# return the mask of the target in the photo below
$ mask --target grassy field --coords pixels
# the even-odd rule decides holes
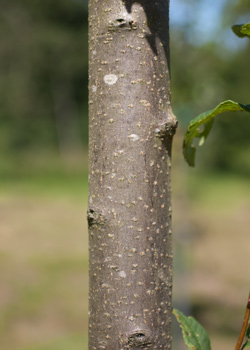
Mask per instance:
[[[66,164],[51,157],[34,161],[28,157],[22,160],[21,165],[15,169],[6,167],[0,175],[0,272],[1,276],[0,291],[0,348],[6,350],[79,350],[87,349],[87,295],[88,291],[87,260],[87,226],[86,221],[87,199],[87,183],[86,154]],[[249,287],[249,265],[248,261],[250,216],[250,181],[232,176],[204,174],[188,169],[183,165],[175,164],[173,175],[173,197],[175,245],[175,268],[174,299],[175,305],[191,312],[206,326],[211,336],[214,348],[226,349],[234,347],[243,314]]]
[[[0,241],[0,272],[1,276],[0,293],[0,348],[7,350],[75,350],[87,348],[87,323],[88,247],[86,217],[87,203],[87,180],[86,157],[82,157],[83,163],[77,169],[74,163],[66,166],[53,158],[37,165],[34,161],[30,167],[30,159],[25,159],[22,167],[12,171],[6,177],[6,172],[2,174],[0,184]]]
[[[250,183],[249,179],[226,174],[215,174],[203,173],[196,169],[189,169],[185,177],[173,176],[173,199],[175,246],[175,264],[176,270],[174,288],[174,295],[177,305],[182,306],[182,298],[187,303],[183,306],[204,325],[212,339],[212,348],[224,349],[234,348],[243,320],[249,289],[249,236],[250,218],[249,214],[250,206]]]

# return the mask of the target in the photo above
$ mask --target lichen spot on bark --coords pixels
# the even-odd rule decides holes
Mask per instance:
[[[131,134],[128,136],[131,141],[135,141],[139,140],[139,136],[135,134]]]
[[[112,85],[116,83],[118,79],[118,77],[114,74],[107,74],[109,75],[105,75],[104,78],[104,82],[109,85]]]
[[[120,270],[119,275],[121,278],[126,278],[126,274],[125,271],[121,271]]]

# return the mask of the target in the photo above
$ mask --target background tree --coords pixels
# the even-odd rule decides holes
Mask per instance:
[[[0,113],[0,134],[1,156],[9,160],[27,154],[32,147],[42,151],[46,150],[63,154],[71,149],[84,149],[87,145],[88,128],[87,119],[87,2],[76,0],[68,2],[54,0],[53,5],[48,1],[14,0],[12,2],[2,1],[1,30],[4,36],[0,44],[1,72],[0,94],[1,98]],[[228,98],[247,103],[248,69],[244,56],[249,54],[249,46],[246,39],[242,39],[240,44],[230,31],[231,24],[242,21],[247,17],[249,6],[242,1],[216,2],[215,7],[219,9],[212,12],[211,17],[205,7],[212,8],[207,0],[197,0],[187,3],[181,0],[177,0],[171,4],[173,10],[172,15],[171,56],[174,63],[172,67],[173,87],[173,106],[175,113],[179,115],[180,131],[187,126],[189,120],[200,112]],[[247,131],[249,120],[238,114],[238,129],[234,128],[234,117],[223,118],[217,122],[218,126],[210,142],[199,163],[201,168],[212,168],[216,171],[226,171],[230,169],[236,173],[249,174],[250,166],[245,150],[250,148]],[[197,67],[196,71],[189,67]],[[198,21],[203,19],[203,25]],[[236,88],[240,83],[241,89]],[[224,143],[220,142],[223,136]],[[235,161],[231,162],[233,156]]]
[[[1,31],[4,38],[0,45],[1,74],[0,93],[1,98],[0,123],[0,143],[2,152],[13,153],[19,151],[26,152],[32,147],[47,149],[57,148],[63,152],[71,147],[77,148],[81,142],[87,143],[87,8],[81,1],[53,1],[53,5],[50,1],[15,0],[11,2],[2,0],[1,25]]]

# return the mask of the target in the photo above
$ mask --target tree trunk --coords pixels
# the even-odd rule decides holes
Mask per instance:
[[[172,243],[171,230],[171,190],[170,186],[171,150],[172,139],[177,123],[170,106],[169,41],[168,17],[169,7],[169,0],[90,0],[89,11],[89,56],[90,60],[89,135],[89,208],[88,213],[90,258],[89,349],[107,349],[111,350],[134,349],[169,349],[171,345]]]

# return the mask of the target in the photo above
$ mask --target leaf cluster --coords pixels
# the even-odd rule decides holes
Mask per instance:
[[[232,101],[233,100],[226,100],[213,109],[208,111],[201,114],[191,121],[188,127],[184,137],[183,146],[183,151],[184,157],[187,162],[190,166],[194,166],[195,162],[195,157],[196,149],[192,141],[196,138],[200,139],[199,142],[199,146],[203,145],[212,128],[215,116],[225,112],[232,111],[234,112],[239,111],[245,111],[250,112],[250,105],[246,105]],[[239,25],[233,25],[232,29],[237,36],[241,37],[250,37],[250,23]],[[202,125],[203,130],[199,130]]]

